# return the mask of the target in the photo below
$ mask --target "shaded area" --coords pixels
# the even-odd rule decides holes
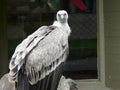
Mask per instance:
[[[77,60],[73,62],[74,61],[70,61],[66,63],[64,70],[64,74],[66,77],[70,77],[74,79],[97,79],[98,78],[97,65],[97,58],[87,58],[85,59]]]
[[[97,40],[95,39],[79,39],[75,40],[70,40],[69,44],[70,43],[69,47],[70,45],[70,51],[69,55],[68,60],[75,60],[73,61],[78,60],[85,58],[97,57]]]

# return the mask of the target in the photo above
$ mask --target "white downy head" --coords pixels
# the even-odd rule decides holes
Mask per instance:
[[[71,32],[70,28],[68,24],[68,13],[64,10],[59,10],[56,15],[56,16],[57,21],[55,21],[54,20],[53,25],[61,28],[66,31],[66,32],[68,35],[69,36]]]
[[[56,15],[56,18],[58,22],[63,23],[67,23],[68,19],[68,13],[64,10],[59,10]]]

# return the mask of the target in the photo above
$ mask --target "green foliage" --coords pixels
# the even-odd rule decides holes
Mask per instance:
[[[47,5],[48,3],[48,5],[51,9],[52,10],[58,10],[60,8],[59,1],[60,0],[48,0]]]
[[[44,8],[44,4],[45,4],[43,1],[39,0],[35,0],[36,3],[42,8]]]
[[[96,39],[92,39],[82,40],[78,39],[76,40],[70,40],[69,44],[70,48],[70,52],[69,55],[68,60],[79,60],[85,58],[93,57],[97,57],[97,40]]]
[[[86,39],[80,40],[82,39],[77,39],[75,40],[70,40],[70,42],[69,43],[71,48],[78,48],[82,47],[83,48],[96,49],[97,47],[97,40],[95,39]]]
[[[44,1],[40,0],[35,0],[35,1],[38,5],[39,7],[44,8],[45,8],[47,12],[51,11],[55,11],[59,9],[60,8],[59,1],[60,0],[48,0]]]

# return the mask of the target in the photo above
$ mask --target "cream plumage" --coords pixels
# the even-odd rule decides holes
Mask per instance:
[[[66,11],[62,10],[61,10],[57,12],[57,21],[54,22],[53,25],[47,26],[43,26],[41,27],[36,31],[32,34],[30,35],[17,46],[13,55],[10,62],[9,67],[10,70],[9,75],[10,78],[18,83],[18,88],[19,88],[19,83],[21,82],[23,82],[18,80],[21,80],[23,76],[27,77],[23,80],[25,82],[29,81],[30,85],[34,85],[48,76],[58,68],[66,60],[68,52],[68,38],[70,34],[70,28],[67,22],[68,18],[68,15]],[[53,89],[40,89],[43,90],[55,90]],[[24,89],[16,89],[19,90],[24,90]],[[31,88],[30,90],[32,90]]]

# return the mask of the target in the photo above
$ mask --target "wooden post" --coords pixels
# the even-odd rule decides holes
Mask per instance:
[[[8,51],[7,46],[7,29],[6,14],[6,0],[0,0],[0,77],[7,72],[8,68],[8,52],[7,49]]]

